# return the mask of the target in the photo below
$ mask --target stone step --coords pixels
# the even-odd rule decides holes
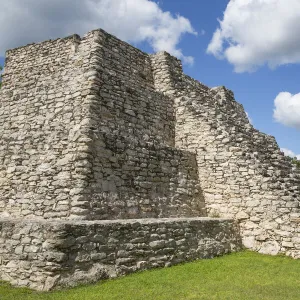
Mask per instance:
[[[91,221],[65,220],[36,220],[0,219],[0,255],[1,259],[0,270],[0,279],[8,281],[13,285],[26,286],[38,290],[49,290],[62,287],[69,287],[84,283],[89,283],[130,273],[140,270],[158,267],[165,267],[187,261],[204,258],[210,258],[241,249],[241,240],[236,222],[230,219],[204,218],[173,218],[171,219],[136,219]]]

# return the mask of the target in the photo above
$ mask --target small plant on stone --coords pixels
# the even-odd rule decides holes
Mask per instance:
[[[287,156],[287,157],[293,165],[295,165],[296,168],[300,169],[300,160],[296,157]]]
[[[300,160],[296,159],[298,158],[294,158],[293,157],[292,162],[296,167],[296,168],[300,169]]]

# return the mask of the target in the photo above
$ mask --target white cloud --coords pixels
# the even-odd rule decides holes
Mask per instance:
[[[293,95],[290,93],[286,92],[282,92],[277,95],[277,96],[274,101],[274,105],[275,107],[273,112],[273,116],[276,121],[290,127],[293,127],[297,129],[300,129],[300,93]]]
[[[286,148],[282,148],[280,149],[283,153],[284,151],[284,154],[293,158],[296,157],[299,161],[300,159],[300,154],[296,155],[298,154],[296,154],[292,151]]]
[[[225,9],[223,20],[219,21],[221,25],[216,30],[206,52],[212,54],[218,58],[226,58],[234,67],[236,72],[254,71],[261,65],[268,64],[271,69],[281,65],[292,63],[300,63],[300,21],[300,0],[231,0]]]
[[[187,33],[197,35],[189,20],[179,15],[173,16],[170,12],[162,10],[156,2],[148,0],[30,0],[11,0],[1,3],[0,18],[0,55],[3,55],[5,50],[33,42],[37,42],[52,38],[63,37],[75,33],[82,35],[91,30],[98,28],[102,28],[111,33],[124,40],[135,43],[146,41],[150,44],[154,51],[161,51],[165,50],[183,60],[184,63],[193,63],[193,57],[184,55],[178,45],[182,36]]]

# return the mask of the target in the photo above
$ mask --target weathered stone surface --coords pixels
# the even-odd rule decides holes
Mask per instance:
[[[276,255],[279,253],[280,249],[280,248],[279,244],[275,241],[269,241],[271,242],[266,242],[262,244],[259,250],[259,252],[263,254]]]
[[[0,213],[4,216],[32,218],[34,216],[44,218],[111,219],[157,217],[186,217],[205,216],[204,199],[198,179],[196,154],[175,148],[175,113],[172,99],[155,90],[150,56],[131,46],[100,30],[95,30],[81,38],[75,36],[23,47],[7,51],[3,84],[0,94],[1,103],[0,110],[0,178],[6,178],[0,185]],[[76,51],[72,50],[76,44]]]
[[[300,244],[283,243],[286,236],[299,236],[298,223],[300,208],[300,173],[280,151],[274,137],[261,133],[250,124],[242,105],[236,102],[232,92],[224,87],[210,88],[182,73],[181,62],[165,52],[152,55],[153,72],[156,90],[160,91],[174,100],[176,118],[175,131],[175,147],[196,153],[199,179],[204,196],[208,215],[235,218],[239,220],[246,247],[256,250],[263,249],[262,251],[276,253],[281,252],[298,259]]]
[[[104,221],[69,221],[61,220],[45,221],[9,219],[0,221],[1,230],[0,239],[4,242],[0,243],[0,279],[9,281],[14,284],[25,286],[41,290],[48,290],[65,286],[73,286],[78,284],[95,282],[101,279],[114,277],[143,269],[168,266],[185,261],[189,261],[201,258],[209,258],[241,249],[241,240],[238,234],[238,226],[233,220],[201,218],[186,218],[170,219],[148,219]],[[20,247],[16,248],[13,242],[16,235],[20,236],[17,241],[19,246],[24,237],[29,237],[27,249]],[[52,244],[52,248],[45,251],[44,245]],[[39,240],[35,241],[34,236],[39,236]],[[27,278],[21,282],[19,278]],[[75,244],[69,242],[77,240]],[[143,238],[141,242],[138,238]]]
[[[187,260],[218,255],[238,248],[238,230],[232,221],[188,219],[202,216],[223,217],[236,219],[246,247],[268,254],[285,253],[295,258],[300,258],[299,204],[300,174],[280,151],[275,139],[256,130],[249,122],[242,105],[236,102],[232,92],[224,87],[210,88],[184,74],[180,61],[165,52],[149,55],[99,29],[90,32],[81,38],[76,35],[61,39],[30,45],[7,51],[0,98],[0,215],[1,219],[0,264],[2,278],[18,285],[28,285],[36,289],[45,289],[116,276],[151,267],[166,266]],[[141,219],[132,221],[120,221],[120,219]],[[184,218],[164,220],[154,218]]]

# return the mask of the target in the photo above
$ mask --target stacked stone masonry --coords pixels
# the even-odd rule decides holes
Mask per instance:
[[[171,99],[156,91],[154,87],[150,56],[99,30],[91,32],[81,39],[75,35],[68,38],[31,45],[8,51],[7,54],[1,92],[1,107],[0,176],[1,180],[0,199],[0,207],[3,216],[31,218],[35,217],[46,218],[109,219],[155,217],[205,216],[203,195],[199,185],[195,154],[175,148],[175,114]]]
[[[78,284],[89,283],[155,267],[164,267],[201,258],[210,258],[240,249],[240,240],[237,234],[238,229],[234,221],[225,219],[189,218],[170,219],[152,219],[101,221],[74,221],[51,220],[42,221],[22,220],[18,221],[6,220],[1,220],[0,251],[2,261],[0,265],[1,279],[9,281],[14,285],[25,286],[39,290],[49,290],[53,288],[70,287]]]
[[[293,166],[280,150],[274,137],[264,134],[253,128],[248,119],[242,105],[236,102],[232,92],[224,87],[209,88],[182,73],[181,62],[166,53],[160,53],[152,57],[155,62],[154,76],[157,90],[161,91],[173,99],[176,113],[175,145],[181,149],[188,150],[196,154],[197,158],[199,180],[204,196],[206,208],[209,215],[233,218],[239,221],[244,245],[248,248],[267,254],[273,254],[284,253],[295,258],[300,258],[300,210],[299,206],[300,196],[300,171]]]
[[[209,88],[183,73],[180,61],[165,52],[149,55],[99,29],[90,32],[81,38],[77,35],[22,47],[7,51],[0,98],[0,214],[1,218],[0,259],[1,278],[16,284],[43,290],[120,275],[137,270],[159,266],[166,266],[182,261],[218,255],[240,249],[240,232],[245,246],[263,253],[285,253],[296,258],[300,258],[300,213],[299,204],[300,176],[280,151],[274,138],[261,133],[251,126],[241,104],[235,101],[232,92],[223,87]],[[206,216],[226,217],[222,219],[201,218]]]

